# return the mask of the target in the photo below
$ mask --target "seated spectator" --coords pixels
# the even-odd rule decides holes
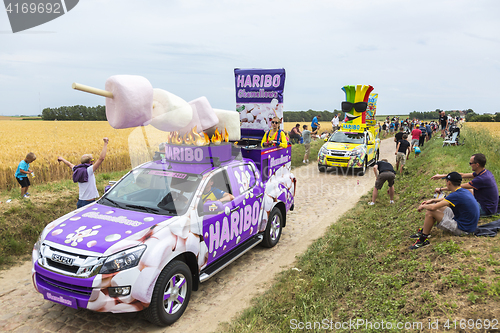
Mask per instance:
[[[409,237],[418,239],[409,249],[417,249],[429,244],[428,238],[433,225],[437,222],[437,227],[458,236],[472,233],[476,230],[479,219],[479,206],[477,202],[469,191],[461,187],[462,176],[457,172],[450,172],[446,177],[446,189],[452,192],[445,198],[438,198],[425,201],[416,209],[420,212],[426,208],[426,211],[423,228],[420,228],[416,234]]]
[[[485,155],[479,153],[471,156],[469,163],[473,172],[471,173],[460,173],[462,178],[472,178],[472,180],[467,183],[461,184],[461,188],[472,190],[475,198],[480,206],[480,211],[481,215],[495,215],[498,211],[499,196],[498,189],[494,175],[489,170],[485,169],[486,159]],[[433,179],[440,179],[446,176],[442,174],[437,174],[430,178]],[[444,188],[436,188],[436,192],[440,192],[446,189]]]
[[[297,123],[291,130],[289,135],[292,144],[301,142],[300,141],[301,135],[302,134],[300,130],[300,124]]]

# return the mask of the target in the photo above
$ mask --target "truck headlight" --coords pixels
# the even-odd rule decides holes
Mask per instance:
[[[320,155],[324,155],[328,153],[328,149],[327,151],[326,147],[322,146],[322,148],[320,150]]]
[[[351,152],[351,156],[360,156],[362,154],[361,150],[356,150],[356,149],[352,151]]]
[[[137,266],[143,253],[146,249],[146,245],[142,245],[126,250],[122,251],[107,258],[101,268],[99,274],[109,274],[117,272],[131,268]]]

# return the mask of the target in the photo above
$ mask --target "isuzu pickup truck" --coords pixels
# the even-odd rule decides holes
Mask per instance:
[[[158,325],[168,325],[180,318],[188,304],[191,292],[258,243],[268,248],[276,245],[286,224],[287,211],[293,210],[296,181],[291,171],[291,148],[260,148],[261,132],[258,137],[246,136],[242,133],[243,140],[203,146],[167,143],[164,152],[156,154],[154,160],[136,167],[117,182],[96,202],[71,212],[48,224],[35,244],[32,255],[32,275],[34,286],[46,299],[69,307],[116,313],[143,311],[147,319]]]

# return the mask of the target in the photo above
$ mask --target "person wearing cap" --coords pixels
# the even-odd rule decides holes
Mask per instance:
[[[59,155],[58,162],[62,162],[73,170],[73,181],[78,182],[79,188],[79,199],[77,203],[77,209],[94,202],[99,195],[96,184],[95,172],[100,166],[104,160],[106,155],[109,140],[107,137],[103,139],[104,145],[97,161],[94,164],[94,159],[91,154],[86,154],[81,157],[81,164],[76,166]]]
[[[498,212],[499,194],[497,184],[494,175],[489,170],[485,169],[486,162],[486,158],[484,154],[478,153],[470,156],[469,164],[473,172],[471,173],[459,173],[463,178],[468,179],[472,178],[472,180],[467,183],[462,184],[460,187],[473,191],[473,194],[480,206],[480,212],[483,216],[496,214]],[[430,178],[434,180],[443,178],[447,175],[441,174],[437,174]],[[442,192],[446,188],[436,188],[436,193]]]
[[[417,124],[413,130],[411,132],[412,137],[410,151],[414,151],[414,147],[418,147],[419,145],[419,141],[421,134],[421,130],[419,129],[419,125]]]
[[[457,172],[452,172],[445,176],[446,182],[446,189],[452,192],[445,198],[438,198],[425,201],[416,209],[420,212],[425,209],[426,211],[424,222],[424,226],[418,230],[416,234],[409,236],[417,240],[409,249],[417,249],[429,244],[430,231],[436,222],[438,228],[459,236],[472,233],[476,230],[479,219],[480,209],[478,204],[471,192],[461,187],[462,176]]]

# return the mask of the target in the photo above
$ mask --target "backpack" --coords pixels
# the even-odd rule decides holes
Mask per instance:
[[[281,141],[281,129],[278,129],[277,136],[277,142],[275,146],[278,147],[280,145]],[[270,129],[266,134],[266,141],[269,141],[269,137]]]

